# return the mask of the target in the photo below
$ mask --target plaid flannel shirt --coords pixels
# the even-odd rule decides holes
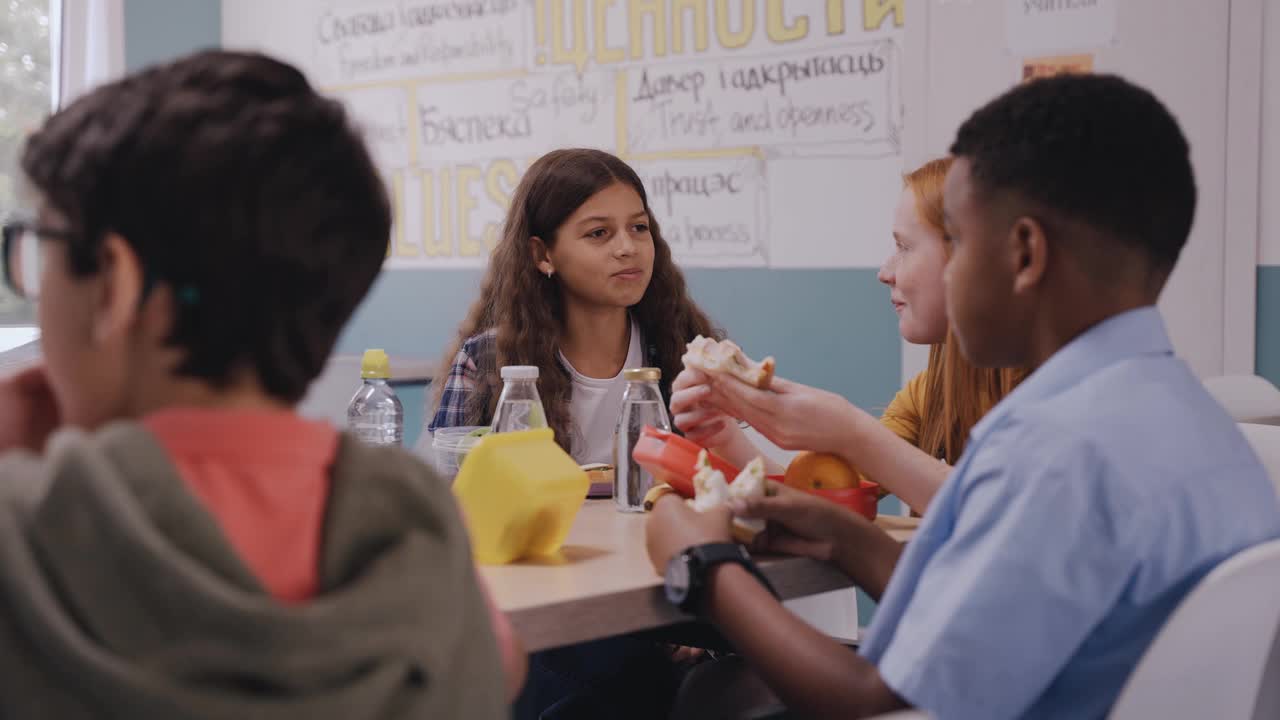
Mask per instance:
[[[480,365],[493,366],[492,358],[496,352],[496,330],[490,330],[466,339],[453,361],[444,383],[439,404],[428,427],[429,432],[444,428],[483,424],[485,418],[469,416],[478,405],[473,404],[472,398],[479,382]]]
[[[435,409],[427,430],[434,433],[437,429],[486,424],[490,419],[483,414],[477,415],[477,408],[487,408],[487,404],[473,398],[481,384],[481,368],[495,368],[496,342],[497,330],[489,330],[466,340],[455,357],[444,382],[439,404]],[[652,367],[658,354],[656,347],[646,343],[644,347],[645,362]]]

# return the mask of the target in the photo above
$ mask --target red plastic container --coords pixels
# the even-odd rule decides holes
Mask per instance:
[[[809,493],[823,498],[847,508],[873,522],[877,515],[879,488],[877,484],[864,480],[859,488],[823,489],[803,490]],[[780,483],[784,482],[784,476],[778,475],[773,475],[768,478]]]
[[[673,433],[646,426],[633,452],[633,458],[660,483],[667,483],[683,497],[692,498],[696,494],[692,482],[698,455],[703,447]],[[847,508],[871,520],[876,518],[879,485],[864,480],[859,488],[806,490],[811,493]],[[709,453],[709,460],[713,468],[721,471],[729,483],[734,482],[740,470],[714,453]],[[782,484],[785,476],[775,475],[768,478]]]
[[[667,483],[683,497],[692,498],[695,494],[692,479],[695,473],[696,461],[703,447],[673,433],[646,426],[633,451],[633,459],[652,475],[658,483]],[[709,452],[709,461],[713,468],[722,471],[728,483],[732,483],[739,473],[738,469],[717,455]]]

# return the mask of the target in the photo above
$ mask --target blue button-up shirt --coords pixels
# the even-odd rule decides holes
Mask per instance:
[[[1280,503],[1265,470],[1236,426],[1173,352],[1162,321],[1154,307],[1117,315],[1093,327],[1051,357],[974,428],[965,454],[928,509],[924,522],[900,560],[864,644],[862,653],[877,665],[885,682],[905,700],[942,718],[1103,718],[1150,642],[1182,598],[1216,564],[1245,547],[1280,536]]]

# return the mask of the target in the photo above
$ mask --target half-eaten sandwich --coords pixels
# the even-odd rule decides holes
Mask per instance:
[[[730,375],[758,389],[768,389],[774,375],[775,361],[771,356],[759,362],[752,361],[738,345],[728,340],[718,341],[698,335],[689,344],[682,360],[686,367],[701,370],[705,372]]]
[[[688,501],[692,508],[701,513],[722,505],[732,498],[746,499],[764,497],[766,493],[765,461],[758,457],[750,462],[739,474],[732,484],[728,483],[723,473],[713,468],[709,462],[706,450],[702,450],[698,457],[693,483],[695,490],[695,498]],[[766,527],[763,519],[744,519],[734,517],[733,522],[734,539],[744,544],[749,543]]]

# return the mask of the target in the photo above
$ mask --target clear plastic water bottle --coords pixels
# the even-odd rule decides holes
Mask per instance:
[[[501,369],[501,377],[504,383],[492,424],[492,432],[498,433],[528,430],[548,427],[544,409],[537,388],[539,369],[533,366],[506,366]]]
[[[656,368],[626,369],[623,376],[627,383],[622,400],[620,415],[615,437],[615,501],[619,510],[623,512],[644,512],[643,500],[654,481],[652,475],[639,466],[633,458],[632,454],[645,426],[671,431],[671,425],[659,386],[661,371]]]
[[[369,444],[383,446],[401,446],[403,438],[403,406],[388,382],[390,375],[390,360],[383,349],[370,349],[365,352],[362,361],[361,374],[363,384],[353,397],[347,409],[348,428],[356,437]]]

